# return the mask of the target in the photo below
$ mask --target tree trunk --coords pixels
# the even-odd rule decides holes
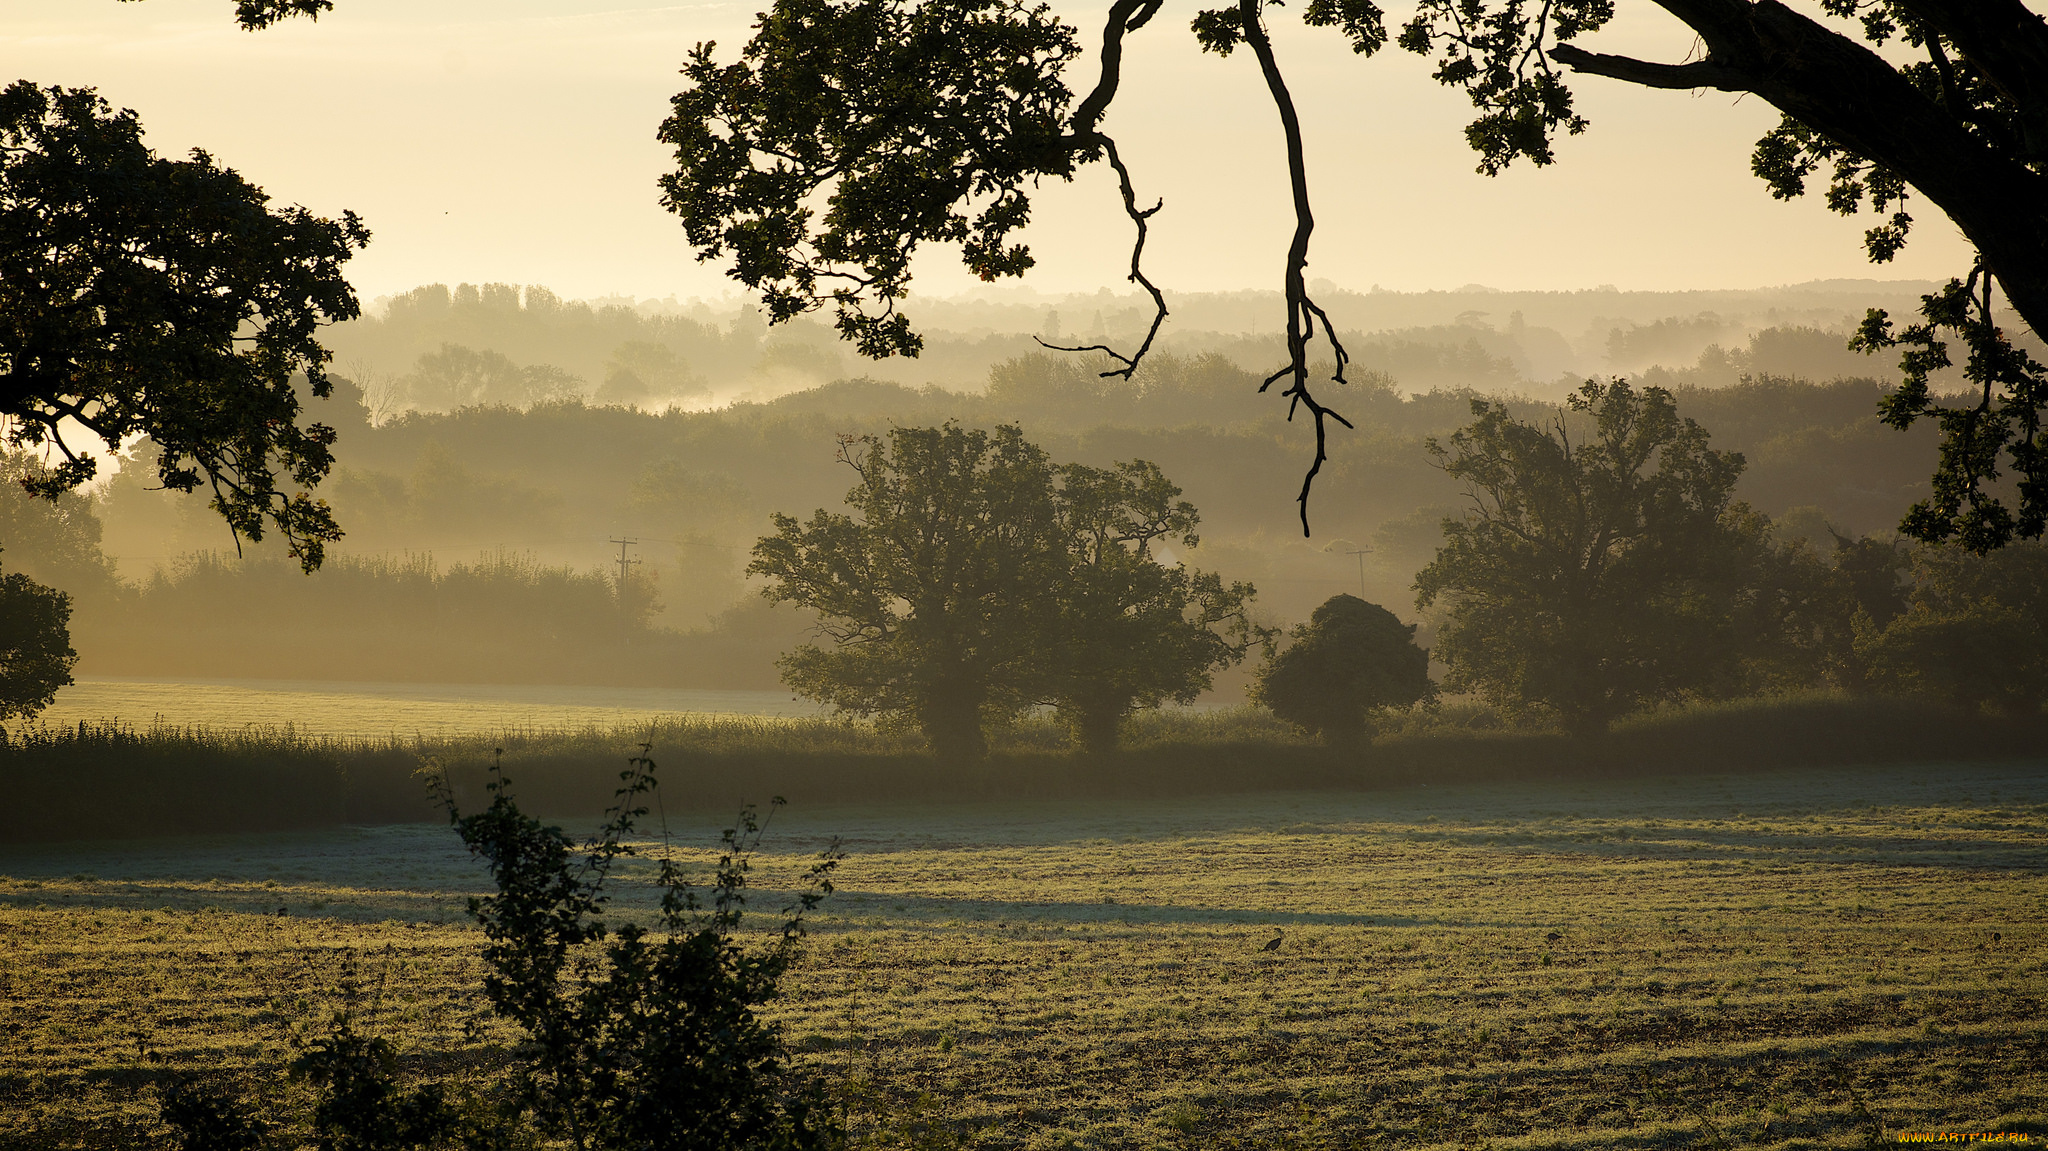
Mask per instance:
[[[971,767],[985,762],[988,756],[988,745],[982,725],[982,711],[987,692],[977,683],[962,678],[928,686],[917,710],[920,726],[934,754],[943,763]]]
[[[1660,88],[1752,92],[1849,151],[1888,166],[1944,211],[1978,249],[2003,286],[2012,307],[2037,334],[2048,335],[2048,178],[1970,134],[1956,118],[1913,88],[1896,69],[1869,48],[1773,0],[1654,0],[1700,35],[1708,54],[1692,64],[1670,65],[1594,53],[1564,43],[1549,55],[1573,70]],[[1997,29],[2003,43],[1984,66],[1994,74],[2026,77],[2002,85],[2029,125],[2040,123],[2048,110],[2031,106],[2042,85],[2026,65],[2037,58],[2048,59],[2048,25],[2030,12],[2013,17],[2010,0],[1968,0],[1989,5],[1969,21],[1953,14],[1949,0],[1915,0],[1938,27],[1954,21],[1959,44],[1987,35],[1983,26],[1994,14],[2008,17]]]
[[[1107,754],[1115,751],[1119,745],[1121,725],[1129,710],[1129,700],[1094,700],[1082,705],[1062,708],[1071,736],[1085,754]]]

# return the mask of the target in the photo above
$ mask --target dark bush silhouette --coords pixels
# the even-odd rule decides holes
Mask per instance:
[[[490,865],[497,894],[472,898],[468,907],[486,934],[484,992],[495,1012],[527,1034],[498,1100],[456,1096],[436,1082],[407,1086],[390,1042],[359,1031],[346,1013],[292,1065],[319,1093],[311,1118],[312,1142],[323,1151],[372,1151],[456,1147],[469,1151],[530,1145],[536,1135],[594,1151],[799,1151],[842,1146],[844,1137],[817,1081],[787,1064],[779,1027],[756,1014],[772,998],[802,944],[804,916],[832,891],[829,877],[842,855],[835,842],[804,876],[779,930],[765,946],[745,946],[738,939],[750,863],[765,826],[749,805],[726,832],[707,908],[673,856],[665,851],[659,863],[660,913],[654,928],[604,922],[610,872],[618,858],[638,853],[625,839],[648,811],[641,801],[656,787],[655,766],[644,746],[621,777],[616,804],[601,831],[585,845],[519,810],[502,770],[492,769],[489,807],[464,817],[444,780],[436,785],[442,804],[466,845]],[[180,1085],[168,1091],[160,1114],[188,1150],[251,1147],[267,1126],[218,1087]]]
[[[726,832],[707,910],[672,856],[663,854],[657,879],[664,895],[655,933],[629,922],[612,931],[600,917],[610,897],[605,888],[613,862],[636,851],[623,841],[647,810],[639,801],[657,785],[645,747],[626,772],[610,820],[580,853],[566,834],[519,811],[502,772],[493,771],[490,807],[462,817],[448,795],[443,803],[466,845],[490,864],[498,895],[473,898],[469,907],[487,935],[485,992],[497,1013],[524,1028],[532,1043],[517,1092],[544,1131],[592,1148],[801,1148],[833,1145],[840,1136],[817,1085],[787,1068],[777,1027],[758,1018],[756,1008],[773,998],[803,939],[803,916],[831,891],[829,876],[840,856],[835,844],[808,873],[779,933],[766,948],[747,949],[734,937],[743,913],[749,861],[763,830],[750,806]],[[574,953],[590,944],[602,945],[602,959],[584,963]]]
[[[1253,698],[1280,717],[1333,743],[1359,741],[1370,734],[1376,713],[1410,706],[1433,695],[1426,651],[1413,643],[1415,625],[1403,624],[1387,609],[1341,593],[1317,608],[1308,623],[1291,630],[1292,643],[1269,660],[1259,672],[1252,688]]]
[[[77,657],[71,646],[68,627],[71,611],[69,595],[43,586],[18,573],[0,574],[0,722],[36,714],[51,703],[57,691],[72,682],[70,671]]]

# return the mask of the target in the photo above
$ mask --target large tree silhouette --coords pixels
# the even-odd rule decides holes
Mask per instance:
[[[94,477],[97,461],[74,438],[95,439],[113,452],[146,435],[156,443],[159,483],[177,491],[209,486],[214,505],[237,535],[257,539],[274,527],[309,571],[321,562],[325,544],[341,535],[325,503],[309,493],[331,467],[332,428],[304,423],[295,376],[302,373],[315,397],[330,394],[318,327],[359,315],[357,301],[339,269],[369,237],[352,213],[335,222],[298,208],[272,210],[264,193],[201,151],[184,160],[159,159],[145,146],[136,114],[113,109],[90,89],[47,88],[20,80],[0,92],[0,420],[10,445],[56,449],[57,466],[20,479],[29,492],[52,499]]]

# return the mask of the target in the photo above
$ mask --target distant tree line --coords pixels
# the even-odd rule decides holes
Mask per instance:
[[[240,560],[205,551],[222,533],[209,517],[184,517],[126,469],[103,494],[31,500],[18,482],[40,466],[17,453],[0,465],[0,531],[6,571],[70,596],[72,647],[101,673],[604,682],[765,687],[774,684],[773,658],[801,641],[799,613],[735,604],[747,546],[770,509],[816,498],[838,486],[828,444],[834,430],[963,414],[962,425],[1044,402],[1044,427],[1085,418],[1105,385],[1138,397],[1130,417],[1232,397],[1242,370],[1221,357],[1154,357],[1137,383],[1102,382],[1053,359],[1021,361],[994,399],[854,381],[719,412],[658,415],[569,404],[411,416],[379,426],[344,419],[344,464],[328,491],[374,551],[308,581],[285,556],[259,546]],[[1664,669],[1584,714],[1618,714],[1662,701],[1810,687],[1944,693],[1991,664],[1965,656],[1956,637],[1994,601],[2038,626],[2040,593],[2028,590],[2030,546],[1980,561],[1825,529],[1843,507],[1903,505],[1922,463],[1906,438],[1890,439],[1864,414],[1875,384],[1814,385],[1768,378],[1717,391],[1630,389],[1637,420],[1677,407],[1744,448],[1742,467],[1688,433],[1657,449],[1694,462],[1696,495],[1671,504],[1653,458],[1640,477],[1674,509],[1654,543],[1668,556],[1706,546],[1695,579],[1726,566],[1728,584],[1697,583],[1667,605],[1691,633],[1684,672],[1640,643],[1629,657]],[[1564,491],[1589,479],[1565,468],[1556,410],[1524,401],[1441,394],[1406,399],[1365,394],[1361,422],[1377,446],[1333,467],[1328,487],[1379,546],[1381,602],[1394,604],[1409,575],[1437,560],[1443,507],[1489,453],[1520,452],[1515,484]],[[1292,466],[1286,446],[1264,429],[1208,426],[1173,431],[1107,427],[1030,437],[1068,458],[1143,456],[1193,487],[1209,535],[1248,532],[1268,518],[1255,500]],[[617,523],[681,541],[637,608],[622,613],[609,578],[509,547],[458,564],[477,603],[452,607],[454,572],[443,563],[424,575],[421,556],[451,552],[436,540],[546,538],[572,521]],[[143,516],[182,534],[139,542],[165,558],[158,576],[123,582],[103,551],[102,520],[132,548]],[[1441,613],[1430,626],[1440,671],[1462,677],[1494,657],[1459,640]],[[1501,708],[1535,722],[1563,722],[1554,703],[1505,695]],[[1598,426],[1596,411],[1571,412],[1575,438]],[[1584,465],[1601,443],[1573,439],[1570,456]],[[1445,575],[1433,613],[1463,595]],[[1774,511],[1770,521],[1732,495],[1738,489]],[[1446,448],[1433,470],[1424,447],[1431,434]],[[2002,625],[1987,634],[2000,642],[2031,633]],[[1645,551],[1620,562],[1625,573],[1650,562]],[[1460,434],[1477,455],[1454,465]],[[1679,644],[1679,630],[1652,631],[1656,643]],[[1226,543],[1225,571],[1247,553]],[[1281,617],[1309,615],[1298,598]],[[2025,685],[2025,668],[1997,682]]]

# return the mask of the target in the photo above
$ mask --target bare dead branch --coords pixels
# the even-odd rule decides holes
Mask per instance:
[[[1120,82],[1123,35],[1142,27],[1158,10],[1164,0],[1116,0],[1105,23],[1100,76],[1094,90],[1082,101],[1074,116],[1071,139],[1077,151],[1100,149],[1118,176],[1124,210],[1136,229],[1128,279],[1144,288],[1155,304],[1155,315],[1137,352],[1127,356],[1107,345],[1063,346],[1036,340],[1043,348],[1068,352],[1102,351],[1124,366],[1099,373],[1101,378],[1119,377],[1130,380],[1150,348],[1169,313],[1163,293],[1142,271],[1141,261],[1148,234],[1148,220],[1163,207],[1163,199],[1148,209],[1139,209],[1130,172],[1122,160],[1113,139],[1096,126],[1114,96]]]
[[[1317,450],[1297,498],[1304,536],[1309,536],[1308,503],[1314,481],[1327,458],[1327,418],[1352,428],[1350,421],[1318,401],[1309,388],[1308,344],[1315,338],[1318,321],[1333,350],[1335,367],[1332,380],[1345,385],[1344,368],[1349,358],[1324,310],[1310,298],[1305,281],[1308,246],[1315,225],[1308,194],[1303,140],[1298,115],[1261,21],[1259,0],[1237,0],[1244,39],[1256,56],[1283,125],[1296,226],[1288,251],[1284,285],[1287,310],[1288,364],[1262,382],[1261,393],[1285,377],[1293,381],[1281,394],[1290,400],[1288,418],[1291,422],[1298,408],[1307,408],[1314,420]]]

